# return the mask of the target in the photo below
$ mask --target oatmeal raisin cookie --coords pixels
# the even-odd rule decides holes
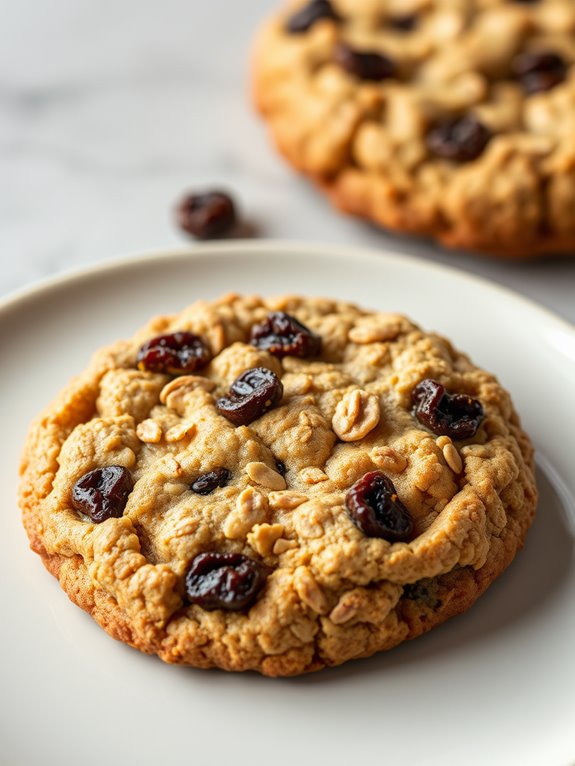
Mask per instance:
[[[266,24],[258,38],[254,76],[255,99],[277,145],[292,165],[314,179],[339,208],[394,230],[431,236],[446,245],[520,258],[548,252],[575,254],[575,3],[571,0],[307,0],[295,0]]]
[[[523,542],[536,506],[533,452],[509,397],[494,376],[477,368],[445,338],[423,331],[402,315],[368,311],[342,302],[289,296],[271,299],[230,295],[212,303],[199,301],[177,315],[155,318],[132,339],[104,348],[31,427],[23,458],[20,502],[31,545],[71,598],[114,637],[171,663],[259,672],[272,676],[301,674],[388,649],[467,609],[512,560]]]

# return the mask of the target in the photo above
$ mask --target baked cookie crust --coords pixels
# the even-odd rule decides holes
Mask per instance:
[[[291,2],[262,28],[257,41],[254,65],[254,96],[278,149],[295,168],[312,178],[338,208],[396,231],[429,236],[450,247],[471,249],[515,259],[546,253],[575,254],[575,6],[571,0],[335,0],[315,0],[325,10],[306,28],[290,31],[295,15],[310,6],[309,2]],[[461,119],[474,122],[473,130],[461,129],[469,144],[458,159],[446,157],[446,135],[453,134],[453,124]],[[384,59],[361,60],[365,53]]]
[[[470,607],[520,550],[536,507],[533,451],[509,397],[494,376],[477,368],[444,337],[424,332],[402,315],[366,311],[348,303],[290,296],[270,299],[229,295],[213,303],[199,301],[178,314],[155,318],[130,341],[121,341],[96,353],[86,371],[72,381],[31,427],[22,460],[20,502],[31,546],[74,602],[88,612],[113,637],[171,663],[236,670],[255,670],[270,676],[295,675],[371,655],[415,637]],[[186,595],[186,575],[194,558],[205,552],[245,555],[266,569],[265,583],[250,606],[239,610],[205,609]],[[374,470],[387,476],[413,520],[413,534],[403,543],[367,536],[351,517],[345,500],[351,485]],[[485,415],[474,436],[459,440],[431,432],[413,413],[413,388],[426,379],[439,380],[446,390],[479,400]],[[174,376],[137,369],[138,350],[152,337],[184,330],[199,335],[209,347],[213,361],[192,375]],[[74,485],[90,471],[113,465],[127,469],[135,482],[122,516],[95,523],[73,508]],[[253,367],[273,371],[283,385],[283,399],[247,425],[236,425],[218,411],[217,403],[237,377]],[[250,329],[277,311],[294,316],[322,340],[321,354],[306,358],[278,355],[250,344]],[[205,495],[191,489],[198,477],[223,466],[228,480]]]

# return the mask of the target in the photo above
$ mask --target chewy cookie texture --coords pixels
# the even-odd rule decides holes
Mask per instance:
[[[371,312],[337,301],[291,297],[268,299],[230,295],[212,303],[198,302],[176,315],[156,318],[133,338],[98,351],[86,371],[71,382],[31,428],[23,457],[20,502],[31,545],[71,598],[114,637],[170,662],[231,670],[255,670],[271,676],[303,673],[388,649],[467,609],[505,568],[522,545],[536,506],[533,453],[508,395],[493,376],[477,368],[444,338],[424,332],[402,315]]]
[[[256,101],[280,150],[294,166],[314,179],[339,208],[395,230],[432,236],[448,246],[475,249],[514,258],[552,252],[575,253],[575,3],[571,0],[308,0],[288,3],[260,32],[255,58],[254,85]]]

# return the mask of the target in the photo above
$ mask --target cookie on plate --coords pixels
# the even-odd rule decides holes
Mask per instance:
[[[96,353],[87,370],[73,381],[31,427],[23,458],[20,502],[30,543],[73,601],[91,614],[112,636],[168,662],[236,670],[253,669],[272,676],[303,673],[393,647],[466,610],[511,561],[523,543],[536,506],[533,452],[509,397],[494,376],[477,368],[445,338],[424,332],[402,315],[368,311],[333,300],[286,297],[271,299],[230,295],[212,303],[198,302],[178,314],[154,319],[130,341],[121,341]]]
[[[254,76],[256,101],[279,148],[292,165],[313,178],[339,208],[397,231],[428,235],[447,245],[520,258],[546,252],[575,253],[575,4],[572,0],[308,0],[289,4],[262,29],[257,45]]]

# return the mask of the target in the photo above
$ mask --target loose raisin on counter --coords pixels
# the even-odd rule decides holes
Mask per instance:
[[[408,541],[413,533],[414,525],[413,520],[404,504],[400,501],[392,481],[380,471],[374,471],[366,474],[351,487],[346,496],[346,506],[351,518],[358,528],[368,537],[382,538],[392,542]]]
[[[316,335],[294,317],[284,312],[270,312],[264,321],[253,326],[251,330],[251,344],[256,347],[267,351],[277,357],[292,356],[303,358],[318,356],[321,352],[322,341],[320,337]]]
[[[237,220],[236,208],[233,199],[227,194],[220,191],[212,191],[204,193],[187,194],[180,202],[176,209],[176,218],[181,229],[199,239],[212,239],[228,234],[235,225]]]
[[[467,395],[448,393],[443,385],[432,379],[425,379],[416,386],[412,393],[412,402],[414,406],[414,414],[420,422],[436,434],[460,440],[469,438],[475,435],[484,417],[484,409],[479,401]]]
[[[426,137],[426,144],[431,153],[437,157],[458,162],[471,162],[481,155],[492,137],[491,131],[474,116],[469,115],[463,117],[446,120],[435,125],[428,133]]]
[[[155,337],[145,343],[140,349],[137,355],[136,362],[139,370],[175,375],[190,374],[206,366],[211,360],[211,354],[205,342],[198,336],[192,333],[183,331]]]
[[[216,405],[218,412],[237,426],[246,425],[257,419],[279,403],[283,395],[283,385],[277,376],[271,371],[266,368],[252,368],[238,376],[232,384],[228,395],[217,400]]]
[[[209,611],[217,609],[236,611],[245,609],[253,603],[266,580],[267,569],[254,560],[242,554],[206,552],[198,555],[194,558],[185,578],[186,591],[189,602]]]
[[[340,18],[336,13],[328,0],[310,0],[312,1],[289,17],[285,28],[288,33],[293,34],[302,34],[306,32],[318,21],[323,19],[327,19],[339,22]]]
[[[100,523],[110,518],[117,518],[122,516],[129,496],[133,488],[133,480],[129,471],[122,466],[115,465],[95,469],[85,474],[75,482],[72,492],[72,504],[75,510],[85,514],[96,523]]]
[[[231,473],[227,468],[219,467],[211,471],[200,475],[191,485],[191,490],[197,494],[204,495],[208,495],[217,488],[226,486],[226,485],[231,477]]]

